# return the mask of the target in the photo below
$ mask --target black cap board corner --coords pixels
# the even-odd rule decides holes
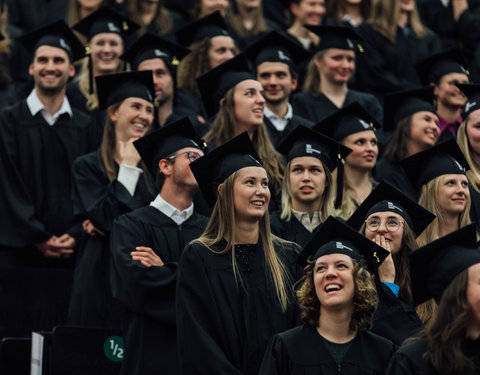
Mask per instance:
[[[178,42],[183,46],[187,47],[196,42],[198,42],[206,38],[211,38],[217,36],[230,36],[229,32],[229,28],[224,18],[219,11],[216,11],[187,25],[178,30],[175,34]]]
[[[320,51],[332,48],[356,51],[363,53],[364,49],[361,43],[364,39],[351,27],[344,26],[324,25],[315,26],[307,25],[303,25],[308,29],[320,37],[320,41],[315,50]]]

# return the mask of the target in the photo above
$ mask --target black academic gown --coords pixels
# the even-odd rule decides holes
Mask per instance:
[[[439,375],[439,372],[436,371],[431,364],[425,362],[422,357],[423,353],[427,350],[428,346],[426,339],[422,339],[410,343],[399,348],[393,357],[386,373],[388,375]],[[462,346],[462,351],[475,362],[475,370],[474,374],[480,374],[480,340],[472,341],[474,340],[465,339]]]
[[[476,191],[474,187],[471,184],[469,188],[471,201],[470,215],[471,221],[476,223],[477,229],[478,232],[480,228],[480,193]]]
[[[177,284],[177,321],[179,345],[179,354],[182,374],[193,374],[224,375],[235,374],[256,375],[269,339],[274,334],[293,327],[297,324],[298,311],[294,303],[290,304],[286,311],[282,312],[274,290],[273,284],[265,270],[265,257],[260,243],[256,245],[237,245],[236,250],[237,274],[232,270],[232,255],[230,251],[224,254],[215,253],[202,245],[195,243],[187,246],[181,259]],[[293,283],[304,273],[294,262],[299,250],[297,245],[289,243],[274,245],[277,252],[282,259]],[[214,247],[214,251],[221,251],[225,245],[221,244]]]
[[[300,223],[296,217],[292,213],[291,219],[288,221],[280,218],[281,211],[274,211],[270,215],[271,232],[277,236],[283,239],[297,243],[301,246],[305,246],[308,241],[312,236],[312,233],[307,230],[304,225]]]
[[[316,96],[306,92],[302,92],[294,95],[292,101],[293,111],[298,115],[317,123],[340,109],[323,94]],[[357,102],[369,112],[379,123],[383,123],[383,110],[377,99],[373,95],[349,89],[346,96],[343,106],[347,106],[352,103]]]
[[[378,161],[374,169],[374,174],[375,180],[379,181],[383,180],[390,183],[397,188],[410,197],[413,201],[418,201],[421,192],[416,190],[413,186],[409,181],[407,177],[401,168],[399,163],[394,163],[383,158]]]
[[[135,375],[156,374],[178,374],[175,298],[177,265],[185,245],[202,234],[208,219],[195,213],[180,226],[154,207],[148,206],[118,217],[113,224],[111,235],[112,274],[111,279],[113,295],[126,307],[125,325],[123,331],[125,342],[125,354],[121,369],[121,374]],[[164,266],[145,267],[138,261],[133,261],[130,254],[138,245],[152,248],[164,262]]]
[[[0,288],[3,292],[0,315],[5,319],[5,323],[0,325],[0,335],[29,336],[31,330],[51,329],[56,325],[66,321],[73,271],[73,258],[65,260],[45,258],[34,248],[34,244],[46,241],[53,235],[68,233],[76,239],[78,244],[82,225],[75,219],[71,195],[71,170],[74,159],[92,150],[91,142],[93,125],[87,116],[73,108],[73,118],[63,114],[53,126],[48,125],[40,114],[32,116],[24,99],[0,113],[0,169],[2,173],[2,181],[0,185],[0,215],[2,226],[2,233],[0,237]]]
[[[418,333],[423,327],[422,323],[416,312],[415,308],[401,299],[396,297],[390,289],[385,284],[381,283],[382,290],[379,294],[379,303],[373,318],[373,326],[371,331],[391,341],[396,345],[401,345],[406,339],[411,337]]]
[[[106,234],[91,236],[85,233],[78,251],[75,268],[73,285],[69,311],[69,324],[83,326],[114,327],[120,327],[121,321],[118,307],[112,297],[110,282],[110,232],[114,219],[120,215],[145,206],[155,198],[149,188],[142,173],[139,177],[133,197],[128,191],[123,184],[116,180],[110,181],[104,170],[100,150],[77,158],[73,166],[73,198],[75,206],[75,214],[83,220],[89,219],[95,227]],[[151,180],[150,189],[154,185]]]
[[[368,331],[359,331],[342,361],[339,365],[330,354],[316,328],[306,324],[274,336],[266,350],[259,375],[313,375],[332,374],[363,375],[384,374],[390,360],[395,350],[394,344],[388,340]]]
[[[290,120],[289,118],[287,125],[283,131],[279,131],[269,119],[265,115],[263,119],[268,131],[271,141],[275,148],[277,148],[285,136],[287,135],[295,128],[299,125],[302,125],[308,127],[313,127],[314,123],[307,119],[300,116],[294,114]]]
[[[206,121],[208,118],[201,97],[192,89],[188,87],[181,87],[176,90],[175,95],[175,103],[173,111],[178,117],[188,116],[193,118],[197,118],[197,116],[202,116]]]
[[[421,83],[414,66],[418,62],[427,58],[441,50],[441,43],[438,37],[428,29],[426,37],[418,38],[412,33],[407,35],[398,27],[395,43],[393,43],[373,28],[371,24],[364,23],[356,29],[364,40],[363,45],[364,53],[357,54],[356,71],[353,84],[356,89],[382,96],[386,93],[419,87]]]

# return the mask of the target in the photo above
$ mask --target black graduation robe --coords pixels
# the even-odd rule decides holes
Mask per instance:
[[[342,374],[363,375],[384,374],[390,360],[395,350],[395,345],[388,340],[368,331],[359,331],[342,361],[339,365],[330,354],[316,328],[306,324],[274,336],[266,350],[259,375],[301,375]]]
[[[73,285],[69,311],[69,324],[83,326],[114,327],[120,327],[117,304],[113,301],[110,285],[110,232],[114,219],[120,215],[145,206],[154,199],[154,195],[149,189],[143,173],[139,177],[133,197],[128,191],[123,184],[116,180],[110,181],[104,170],[100,151],[96,151],[78,158],[73,164],[73,199],[75,207],[75,214],[82,220],[89,219],[95,227],[105,233],[104,237],[98,234],[93,237],[85,233],[78,251],[75,268]],[[153,180],[149,182],[150,189],[154,189]]]
[[[394,163],[383,158],[378,161],[374,169],[374,176],[377,181],[387,181],[407,195],[414,201],[418,201],[421,192],[416,190],[413,186],[409,181],[407,177],[401,168],[399,163]]]
[[[16,104],[0,112],[0,169],[2,173],[2,180],[0,184],[0,216],[2,227],[0,238],[0,291],[2,291],[0,313],[4,320],[0,325],[0,338],[3,334],[13,336],[29,336],[32,330],[48,330],[66,321],[73,271],[73,259],[49,259],[40,254],[34,245],[47,240],[53,235],[68,233],[77,239],[77,245],[82,227],[75,219],[71,195],[71,170],[73,162],[77,157],[91,151],[91,137],[93,125],[87,116],[73,108],[73,118],[63,114],[53,126],[48,125],[39,113],[33,117],[24,99]]]
[[[275,148],[277,148],[285,136],[287,135],[295,128],[299,125],[302,125],[308,127],[313,127],[314,123],[307,119],[300,116],[294,114],[290,120],[289,118],[287,125],[283,131],[279,131],[269,119],[265,115],[263,120],[267,128],[271,141]]]
[[[292,99],[292,104],[294,113],[310,120],[315,123],[319,122],[330,115],[341,109],[328,99],[328,97],[323,94],[315,96],[307,92],[302,92],[294,95]],[[357,102],[369,112],[379,123],[383,123],[383,110],[377,99],[373,95],[349,89],[346,96],[343,106],[347,106],[352,103]]]
[[[181,117],[186,116],[191,117],[196,119],[198,115],[199,116],[206,120],[208,119],[201,97],[192,89],[188,87],[182,87],[175,90],[175,102],[173,111],[177,116]]]
[[[379,291],[379,303],[373,318],[373,326],[371,331],[391,341],[396,345],[401,345],[406,339],[411,337],[418,333],[424,327],[413,306],[396,297],[390,289],[384,284],[380,282],[381,291]]]
[[[281,211],[274,211],[270,215],[271,232],[277,236],[283,239],[297,243],[301,246],[305,246],[309,239],[312,237],[313,233],[309,232],[301,222],[292,214],[290,221],[285,220],[280,218]]]
[[[400,347],[393,357],[391,362],[387,370],[386,374],[391,375],[439,375],[439,372],[436,371],[431,364],[425,362],[422,357],[423,353],[427,350],[428,344],[425,339],[421,339]],[[462,344],[462,351],[475,362],[475,370],[474,374],[480,374],[480,338],[475,341],[466,338]]]
[[[236,245],[236,255],[237,273],[235,277],[232,267],[232,255],[230,251],[224,254],[215,253],[202,245],[195,243],[187,246],[180,262],[177,284],[177,322],[179,346],[179,355],[182,374],[206,374],[210,375],[249,374],[257,374],[268,341],[272,335],[293,327],[297,324],[298,311],[294,302],[289,305],[286,312],[282,312],[274,291],[273,283],[265,271],[266,265],[262,245]],[[304,273],[294,262],[300,248],[295,243],[284,243],[276,244],[275,248],[285,265],[293,283]],[[222,251],[224,244],[214,246],[214,251]]]
[[[373,28],[371,24],[364,23],[356,29],[365,41],[363,43],[364,53],[357,54],[356,69],[353,85],[356,89],[380,96],[390,92],[404,90],[419,87],[421,83],[414,66],[418,62],[441,50],[441,42],[436,35],[428,29],[426,37],[418,38],[411,32],[408,36],[398,27],[395,42],[394,44]]]
[[[477,231],[480,231],[480,193],[476,191],[474,187],[471,184],[469,187],[471,202],[470,215],[471,221],[476,223]]]
[[[135,375],[156,374],[178,374],[175,293],[178,262],[185,245],[202,234],[208,219],[195,213],[180,226],[153,206],[147,206],[118,217],[113,224],[111,235],[111,254],[112,260],[111,279],[113,295],[126,307],[125,323],[123,329],[125,344],[125,353],[121,369],[121,374]],[[133,261],[130,254],[138,245],[152,248],[164,262],[164,266],[145,267],[138,261]]]

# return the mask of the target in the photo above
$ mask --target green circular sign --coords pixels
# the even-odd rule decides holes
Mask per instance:
[[[120,362],[123,360],[124,350],[124,341],[122,337],[118,336],[110,336],[105,342],[103,347],[104,349],[104,353],[108,359],[114,362]]]

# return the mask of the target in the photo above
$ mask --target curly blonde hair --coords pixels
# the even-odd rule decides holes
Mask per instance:
[[[373,275],[366,269],[363,261],[359,262],[353,259],[353,276],[355,284],[355,288],[353,301],[354,309],[350,324],[350,330],[369,330],[372,326],[372,318],[378,304],[378,297]],[[315,290],[314,279],[314,271],[315,261],[310,261],[305,268],[305,274],[299,281],[300,288],[297,291],[297,297],[301,313],[301,317],[304,322],[314,327],[318,327],[319,324],[320,310],[321,305]]]

